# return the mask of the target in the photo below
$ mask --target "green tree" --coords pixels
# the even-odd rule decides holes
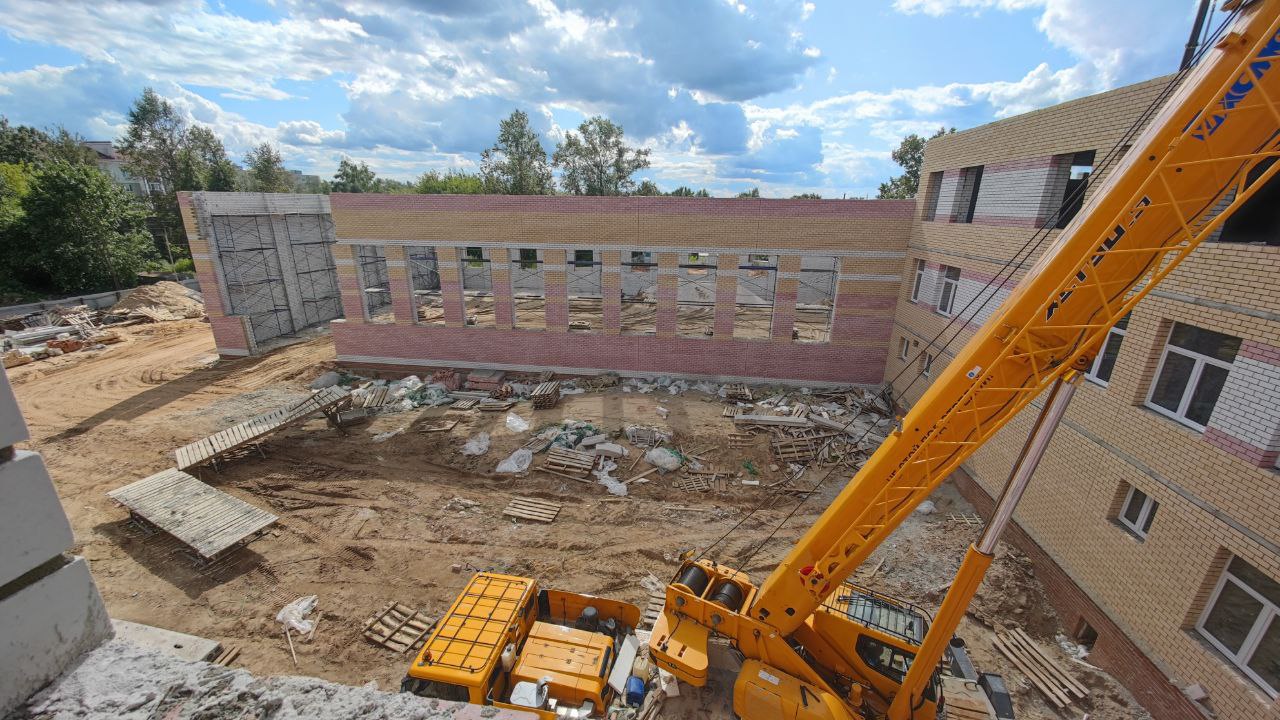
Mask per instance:
[[[20,285],[29,291],[62,294],[133,286],[136,282],[136,274],[157,258],[151,236],[145,228],[145,208],[104,174],[91,167],[56,161],[43,164],[31,177],[29,188],[20,201],[21,219],[0,233],[0,258],[7,274],[5,285]]]
[[[621,195],[631,190],[635,184],[631,177],[634,172],[649,167],[649,149],[632,148],[625,145],[623,128],[603,117],[597,116],[584,121],[579,127],[577,135],[570,130],[554,153],[553,164],[563,170],[562,183],[566,191],[575,195]]]
[[[823,199],[821,195],[817,193],[800,193],[802,194],[793,195],[791,199],[806,199],[819,200]]]
[[[753,187],[747,191],[740,192],[735,196],[738,198],[761,198],[760,192],[758,187]]]
[[[710,197],[710,193],[705,188],[697,190],[696,192],[687,186],[679,186],[667,194],[674,197],[698,197],[703,198]]]
[[[483,194],[489,189],[489,183],[480,175],[451,170],[443,174],[435,170],[423,174],[416,183],[413,191],[420,194]]]
[[[12,126],[5,117],[0,116],[0,163],[21,164],[34,164],[60,160],[73,164],[96,165],[96,154],[82,144],[83,139],[60,126],[44,131],[27,126]]]
[[[514,110],[509,117],[501,121],[497,140],[493,146],[483,151],[481,155],[481,175],[487,191],[495,194],[533,195],[550,194],[553,188],[551,168],[548,164],[546,153],[537,134],[530,125],[527,114],[519,110]]]
[[[644,179],[637,187],[633,194],[639,196],[660,196],[664,194],[662,192],[654,182],[648,179]]]
[[[290,173],[284,169],[281,155],[272,145],[264,142],[246,153],[245,164],[248,172],[252,191],[270,193],[288,193],[294,189],[294,181]]]
[[[377,176],[365,162],[356,162],[344,156],[340,161],[338,168],[330,187],[331,192],[344,193],[361,193],[374,192],[377,188]]]
[[[184,157],[182,163],[188,166],[189,181],[194,187],[176,189],[201,189],[213,191],[234,191],[239,168],[228,158],[224,145],[211,129],[204,126],[194,126],[188,131],[182,151]]]
[[[891,154],[892,159],[904,169],[903,174],[895,177],[880,185],[878,199],[911,199],[917,194],[926,140],[913,132],[905,137],[897,148]],[[930,139],[955,132],[955,128],[940,128]]]

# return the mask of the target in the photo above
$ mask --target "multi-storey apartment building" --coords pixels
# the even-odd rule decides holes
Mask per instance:
[[[1011,538],[1031,555],[1069,634],[1092,649],[1088,660],[1117,676],[1157,718],[1280,718],[1280,474],[1276,467],[1280,441],[1280,209],[1276,187],[1266,187],[1114,329],[1075,398],[1018,510]],[[1080,183],[1105,176],[1110,156],[1125,152],[1128,132],[1171,80],[1161,78],[934,139],[927,144],[916,220],[910,238],[886,375],[904,406],[919,398],[931,375],[942,369],[1080,207],[1067,207],[1060,221],[1053,215]],[[984,512],[1001,489],[1039,407],[1038,402],[971,458],[956,482]],[[1044,225],[1043,242],[1025,245]],[[1008,266],[1024,246],[1030,251]]]

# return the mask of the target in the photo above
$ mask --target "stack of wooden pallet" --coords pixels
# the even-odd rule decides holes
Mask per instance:
[[[491,391],[499,389],[503,384],[503,380],[505,376],[505,372],[501,370],[473,370],[468,374],[466,385],[467,389],[481,391]]]
[[[597,459],[596,455],[556,446],[549,449],[546,459],[541,467],[543,471],[556,475],[585,482],[593,468]]]
[[[516,404],[516,400],[507,400],[488,398],[479,401],[477,407],[480,411],[495,412],[508,410]]]
[[[555,407],[558,403],[560,398],[560,385],[559,381],[547,381],[541,383],[535,387],[530,396],[530,400],[535,408],[544,409]]]
[[[402,604],[392,601],[368,620],[363,631],[363,636],[372,643],[402,654],[420,644],[436,622],[419,610],[414,610]]]

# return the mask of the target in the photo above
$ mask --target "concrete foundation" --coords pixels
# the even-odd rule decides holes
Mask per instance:
[[[183,660],[194,661],[212,660],[222,646],[218,641],[143,624],[112,618],[112,624],[116,638],[138,646],[176,657]]]

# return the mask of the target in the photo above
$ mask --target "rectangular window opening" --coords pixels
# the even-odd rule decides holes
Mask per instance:
[[[772,330],[772,319],[775,303],[777,268],[777,256],[766,254],[751,254],[739,256],[734,321],[734,339],[770,339]]]
[[[576,249],[572,253],[567,272],[567,285],[569,316],[569,330],[581,332],[601,332],[603,328],[602,267],[596,251],[589,249]]]
[[[1074,641],[1088,650],[1092,649],[1098,638],[1098,632],[1083,617],[1079,621],[1073,634]]]
[[[1067,173],[1067,180],[1061,200],[1061,209],[1056,227],[1061,229],[1066,227],[1082,207],[1086,188],[1093,171],[1095,150],[1077,152],[1072,155]]]
[[[407,253],[414,305],[415,323],[423,325],[445,325],[445,317],[437,254],[434,248],[426,247],[409,247]]]
[[[911,302],[917,302],[920,298],[925,279],[926,267],[926,263],[924,259],[916,259],[914,262],[914,274],[910,298]]]
[[[708,253],[692,252],[681,257],[677,287],[677,334],[682,337],[707,338],[713,335],[718,257]]]
[[[905,336],[899,339],[899,358],[904,361],[909,360],[910,348],[910,341]]]
[[[1118,515],[1115,520],[1138,539],[1146,539],[1160,504],[1135,486],[1122,482],[1121,489],[1125,496]]]
[[[1277,180],[1278,175],[1270,178],[1266,184],[1240,206],[1225,222],[1218,241],[1222,242],[1263,244],[1271,246],[1280,245],[1280,193],[1280,184]],[[1246,188],[1252,185],[1275,161],[1276,157],[1269,157],[1257,163],[1246,176]]]
[[[1200,431],[1205,429],[1228,376],[1241,342],[1240,338],[1179,323],[1174,322],[1147,398],[1147,407]]]
[[[545,282],[542,255],[538,249],[511,249],[512,261],[511,272],[513,314],[513,326],[522,329],[546,329],[545,304]]]
[[[837,286],[839,258],[831,257],[802,257],[797,292],[793,337],[799,342],[812,343],[825,343],[831,340],[831,326]]]
[[[1086,375],[1091,380],[1104,387],[1108,385],[1124,338],[1127,332],[1127,327],[1129,320],[1129,314],[1122,318],[1109,330],[1103,345]]]
[[[958,267],[943,265],[939,277],[937,311],[941,314],[949,317],[953,315],[958,291],[961,272]]]
[[[1274,700],[1280,695],[1280,584],[1239,557],[1233,557],[1218,582],[1203,613],[1196,624],[1197,631],[1244,675],[1257,685]]]
[[[980,191],[984,166],[975,166],[962,169],[960,191],[957,199],[956,208],[959,214],[955,222],[962,223],[972,223]]]
[[[484,327],[496,327],[496,322],[490,261],[491,251],[482,247],[466,247],[464,253],[464,261],[461,267],[461,271],[465,310],[465,321],[467,326]]]
[[[390,286],[385,255],[381,247],[366,245],[357,245],[357,261],[361,288],[364,299],[366,318],[369,322],[382,324],[394,322],[390,292]]]
[[[655,253],[649,251],[633,250],[625,253],[622,264],[625,269],[621,278],[621,321],[623,333],[651,335],[656,333],[657,299],[657,265]]]
[[[935,220],[939,200],[941,184],[943,175],[941,171],[929,173],[926,184],[924,201],[925,207],[922,219],[925,221],[931,221]]]
[[[922,354],[921,359],[921,368],[920,375],[926,378],[931,377],[935,358],[933,354],[927,352]]]

